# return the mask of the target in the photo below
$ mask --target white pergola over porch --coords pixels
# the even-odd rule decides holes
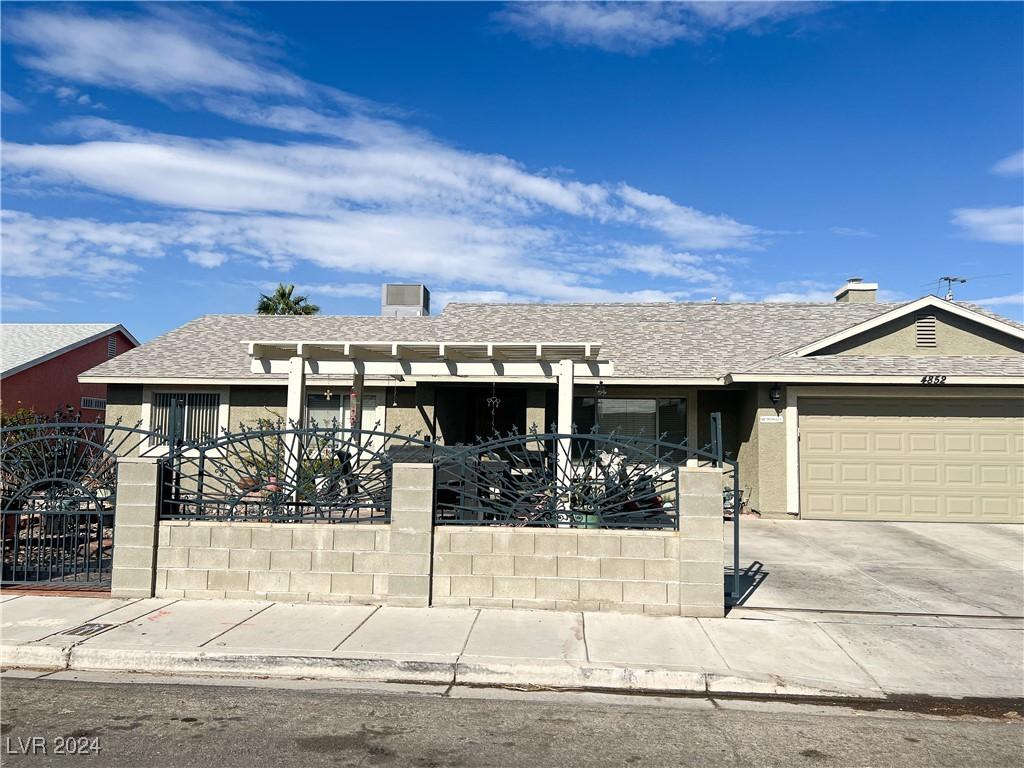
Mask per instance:
[[[300,424],[304,416],[306,375],[324,375],[351,378],[353,394],[361,402],[365,377],[390,378],[397,381],[462,381],[555,380],[558,386],[557,430],[565,435],[572,431],[572,396],[575,378],[599,379],[613,375],[613,363],[601,359],[601,342],[449,342],[249,340],[245,342],[254,374],[288,374],[287,419]]]

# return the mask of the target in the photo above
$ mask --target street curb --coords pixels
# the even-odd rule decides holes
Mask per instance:
[[[68,670],[137,672],[163,674],[201,674],[258,677],[297,677],[318,679],[434,683],[453,683],[455,662],[378,656],[344,657],[294,655],[272,655],[223,652],[93,648],[80,646],[72,649]]]
[[[783,677],[738,671],[603,664],[590,662],[481,657],[391,657],[375,655],[316,656],[299,653],[271,655],[250,652],[200,651],[99,648],[82,645],[69,648],[40,645],[0,646],[0,667],[24,669],[120,672],[173,675],[201,675],[260,678],[293,678],[536,689],[669,694],[784,696],[869,700],[886,698],[885,691],[825,681]]]
[[[70,648],[52,645],[21,644],[23,645],[0,645],[0,666],[4,667],[46,670],[63,670],[68,668],[70,653]]]

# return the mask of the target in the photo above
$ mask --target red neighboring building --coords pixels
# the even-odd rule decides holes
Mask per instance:
[[[84,422],[104,417],[106,402],[106,384],[79,383],[78,374],[139,345],[138,340],[119,324],[0,324],[0,406],[5,413],[11,413],[20,408],[27,408],[43,416],[51,416],[58,411],[66,411],[69,405],[76,412],[80,412]]]

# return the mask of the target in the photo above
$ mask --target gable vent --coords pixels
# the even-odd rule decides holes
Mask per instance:
[[[936,324],[936,316],[932,314],[918,313],[916,317],[916,347],[933,348],[937,347]]]
[[[117,341],[115,335],[110,335],[107,339],[107,355],[108,359],[116,356],[117,352]]]

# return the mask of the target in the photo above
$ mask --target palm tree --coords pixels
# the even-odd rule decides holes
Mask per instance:
[[[256,312],[261,315],[314,315],[320,312],[319,306],[309,303],[305,296],[293,296],[295,285],[280,283],[272,295],[261,294],[256,306]]]

